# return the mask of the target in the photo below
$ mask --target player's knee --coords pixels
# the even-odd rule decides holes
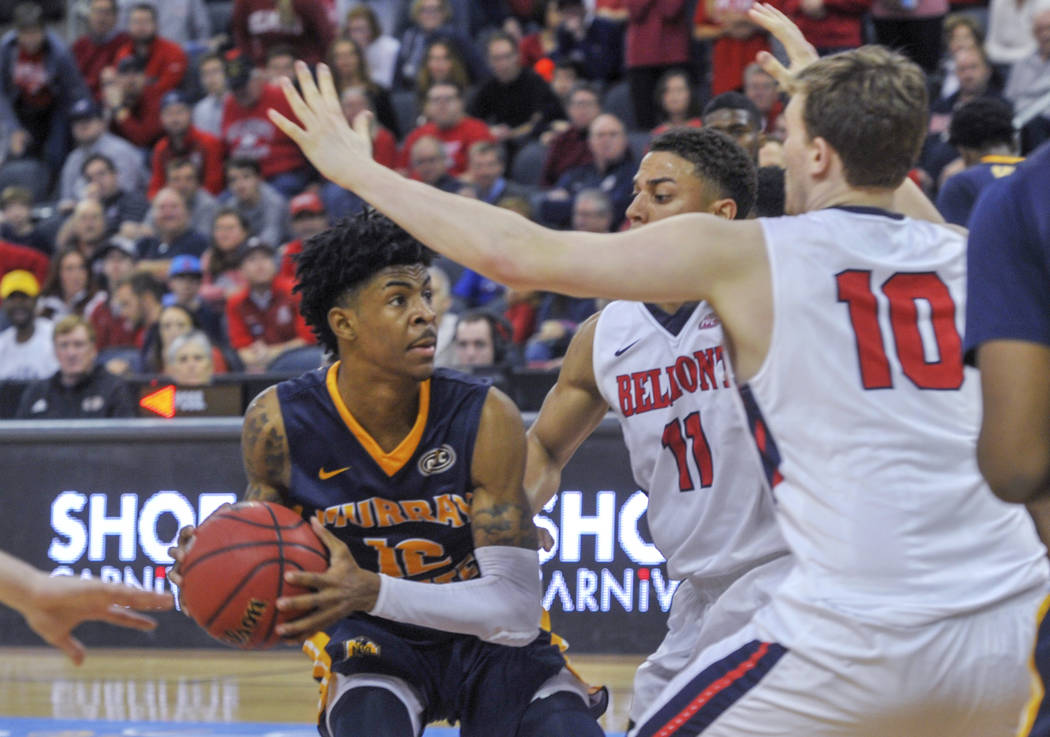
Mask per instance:
[[[328,721],[330,728],[331,737],[414,737],[412,722],[407,707],[394,693],[384,688],[365,686],[347,690],[330,711]]]
[[[601,737],[604,733],[582,699],[573,692],[558,692],[548,697],[533,701],[526,710],[516,737]]]

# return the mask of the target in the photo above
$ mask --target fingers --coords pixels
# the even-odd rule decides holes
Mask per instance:
[[[122,607],[129,607],[136,610],[149,611],[160,611],[169,610],[173,607],[174,601],[172,595],[127,588],[122,588],[113,592],[109,599],[111,604]]]
[[[322,573],[317,573],[301,571],[291,571],[284,574],[284,580],[288,583],[306,588],[319,589],[326,587],[333,583]]]
[[[298,125],[289,120],[274,108],[270,108],[267,112],[269,119],[287,136],[300,145],[305,138],[306,131]],[[307,109],[292,84],[286,78],[282,78],[280,83],[289,103],[299,120],[303,121]]]
[[[277,634],[286,639],[301,641],[307,637],[340,619],[343,615],[337,612],[330,612],[320,611],[310,615],[298,618],[280,625],[276,629]]]
[[[317,67],[317,81],[322,101],[327,110],[342,116],[342,111],[338,91],[336,90],[332,74],[328,66],[321,62]]]
[[[135,629],[143,631],[150,631],[156,628],[157,624],[156,620],[129,609],[117,606],[111,606],[104,614],[99,617],[99,620],[111,624],[131,629]]]
[[[312,72],[307,64],[301,61],[295,61],[295,68],[296,77],[299,84],[303,100],[312,111],[320,110],[323,106],[320,92],[317,86]]]
[[[297,596],[279,598],[276,603],[278,610],[283,611],[307,611],[315,608],[319,606],[323,603],[321,597],[317,594],[305,594]]]
[[[52,643],[66,654],[77,667],[82,664],[86,652],[84,646],[72,635],[67,633],[63,636],[55,639]]]
[[[311,527],[325,545],[329,551],[330,559],[336,555],[348,551],[346,544],[328,530],[320,523],[316,517],[311,517],[310,520]]]
[[[757,54],[756,60],[762,69],[776,80],[782,89],[788,90],[792,78],[791,74],[770,52],[762,51]]]

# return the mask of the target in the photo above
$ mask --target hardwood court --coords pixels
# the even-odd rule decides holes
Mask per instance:
[[[265,652],[242,652],[223,650],[169,650],[93,649],[82,667],[75,667],[59,652],[44,648],[0,648],[0,725],[4,716],[92,720],[183,722],[314,722],[317,691],[306,656],[293,650]],[[625,729],[633,672],[644,656],[573,656],[572,663],[588,682],[605,684],[610,690],[610,705],[602,724],[607,731],[621,732]]]

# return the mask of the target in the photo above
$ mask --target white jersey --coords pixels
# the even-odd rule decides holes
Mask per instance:
[[[866,208],[827,209],[795,217],[761,220],[771,265],[774,322],[768,356],[744,392],[756,437],[772,476],[781,528],[796,558],[796,567],[757,621],[788,647],[814,630],[812,616],[910,627],[986,607],[1048,582],[1045,552],[1024,507],[998,501],[977,470],[975,448],[980,416],[979,378],[975,369],[963,367],[961,343],[965,310],[966,240],[951,229]]]
[[[754,446],[723,342],[723,332],[717,316],[706,303],[685,307],[672,317],[641,303],[617,301],[608,305],[599,316],[594,333],[593,364],[597,387],[620,421],[636,483],[649,494],[648,523],[655,544],[667,561],[669,574],[674,578],[724,576],[745,570],[761,560],[786,551],[787,547],[776,526],[774,508]]]
[[[34,321],[34,333],[26,343],[18,343],[16,336],[16,329],[12,326],[0,332],[0,380],[24,380],[41,379],[49,377],[57,371],[59,367],[55,353],[52,339],[53,321],[38,316]]]

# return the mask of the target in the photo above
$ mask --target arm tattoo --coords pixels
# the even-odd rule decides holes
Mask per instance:
[[[271,422],[269,414],[266,409],[260,406],[246,416],[243,429],[242,446],[244,464],[249,483],[244,498],[248,500],[283,502],[283,495],[281,491],[286,485],[285,478],[289,471],[289,459],[286,439],[280,429]]]
[[[473,532],[475,547],[498,545],[538,549],[538,539],[535,527],[529,514],[520,504],[504,502],[480,509],[473,509],[471,523]]]

